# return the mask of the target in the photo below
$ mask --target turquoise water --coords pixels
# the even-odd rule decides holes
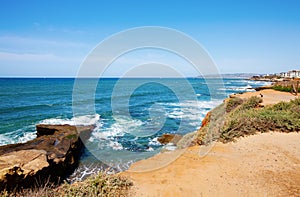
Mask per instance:
[[[79,124],[86,125],[93,124],[97,126],[87,143],[87,147],[81,159],[82,168],[92,170],[85,166],[91,165],[106,153],[105,157],[109,157],[108,153],[114,151],[145,152],[145,158],[154,154],[163,146],[157,142],[157,137],[165,133],[172,133],[183,134],[197,130],[201,126],[201,121],[209,110],[222,102],[229,94],[250,91],[251,88],[264,85],[264,82],[255,82],[242,79],[207,79],[195,78],[186,80],[193,90],[193,95],[189,95],[191,91],[184,84],[186,79],[162,79],[156,80],[146,79],[123,79],[119,89],[114,92],[118,79],[101,79],[98,84],[94,93],[90,94],[83,91],[79,94],[80,100],[75,106],[80,108],[81,113],[73,114],[72,104],[74,79],[62,79],[24,78],[20,79],[14,78],[1,78],[0,83],[0,145],[22,142],[35,138],[35,125],[40,123],[57,124]],[[126,169],[135,159],[119,161],[118,169]],[[82,79],[82,83],[87,91],[92,88],[90,79]],[[131,116],[125,116],[127,111]],[[134,92],[127,91],[133,88]],[[141,84],[136,88],[136,84]],[[181,97],[177,94],[185,95]]]

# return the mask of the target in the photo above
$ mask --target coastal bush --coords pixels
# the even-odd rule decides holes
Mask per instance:
[[[230,98],[227,103],[226,106],[226,112],[228,113],[234,109],[238,106],[242,104],[243,102],[243,100],[241,98],[237,97],[233,98]]]
[[[128,194],[128,190],[131,185],[132,187],[132,182],[127,179],[126,178],[115,175],[108,175],[105,173],[99,173],[97,176],[88,178],[87,180],[75,184],[71,184],[65,183],[59,188],[59,192],[65,196],[125,196]]]
[[[258,132],[276,131],[287,132],[300,131],[300,98],[293,100],[289,102],[281,102],[277,104],[258,109],[254,108],[258,105],[258,99],[252,98],[242,104],[242,105],[227,116],[225,124],[220,135],[220,141],[226,142],[234,140],[234,138],[257,133]]]
[[[292,87],[284,86],[273,86],[273,89],[279,91],[288,92],[292,92]]]
[[[256,96],[253,96],[251,97],[241,104],[241,105],[238,109],[238,111],[248,110],[249,109],[257,107],[259,104],[260,103],[262,102],[262,98],[260,98]]]
[[[275,85],[277,86],[273,86],[273,89],[278,91],[287,92],[293,92],[294,91],[292,87],[293,86],[287,86]],[[300,92],[300,88],[298,88],[298,92]]]
[[[38,197],[43,196],[52,197],[68,197],[79,196],[77,197],[86,196],[99,196],[103,197],[108,196],[129,196],[129,189],[133,184],[131,181],[124,177],[116,175],[109,175],[106,173],[101,173],[101,171],[98,175],[92,176],[81,182],[70,184],[66,182],[59,186],[55,186],[51,184],[46,185],[34,188],[11,192],[4,191],[0,192],[1,197],[23,196],[30,197]]]
[[[260,132],[276,131],[285,132],[300,132],[300,98],[298,98],[289,102],[281,102],[274,105],[270,105],[263,108],[258,107],[262,99],[258,97],[252,97],[242,102],[239,100],[233,100],[234,98],[229,99],[225,108],[228,113],[222,115],[222,106],[224,110],[224,103],[211,111],[211,115],[209,119],[209,123],[199,129],[194,140],[197,144],[202,145],[212,140],[218,140],[225,143],[225,142],[234,141],[236,138],[253,134]],[[231,106],[227,106],[229,102]]]

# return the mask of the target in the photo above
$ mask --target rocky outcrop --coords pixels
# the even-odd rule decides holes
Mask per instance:
[[[209,111],[206,115],[205,117],[202,121],[201,127],[204,127],[208,125],[210,120],[211,115],[211,111]]]
[[[37,133],[37,138],[25,143],[14,144],[2,146],[0,148],[0,190],[5,188],[9,190],[21,187],[31,187],[36,184],[42,184],[48,181],[53,182],[57,182],[73,170],[77,166],[79,158],[83,145],[83,141],[87,139],[94,128],[94,126],[76,126],[78,127],[67,125],[36,125]]]
[[[159,143],[166,145],[164,144],[173,143],[175,146],[182,137],[181,135],[175,134],[163,134],[162,136],[157,139]]]
[[[261,86],[254,88],[256,91],[259,91],[267,89],[272,89],[273,87],[273,85],[269,85],[267,86]]]

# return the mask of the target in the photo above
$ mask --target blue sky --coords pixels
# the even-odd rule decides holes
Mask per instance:
[[[143,26],[162,26],[176,29],[189,35],[202,44],[214,60],[221,73],[236,73],[240,72],[263,73],[271,73],[285,71],[292,69],[300,69],[300,1],[295,0],[249,1],[178,1],[174,0],[156,1],[65,1],[2,0],[0,10],[0,76],[76,76],[81,63],[89,52],[100,42],[109,36],[125,29]],[[157,51],[145,50],[125,57],[116,63],[115,69],[110,69],[106,75],[115,76],[119,75],[117,67],[130,63],[130,59],[143,59],[150,60],[153,56],[172,61],[177,59],[167,54]],[[196,73],[191,72],[186,74],[192,76]]]

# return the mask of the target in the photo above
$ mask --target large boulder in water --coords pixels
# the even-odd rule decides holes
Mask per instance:
[[[55,182],[59,181],[66,175],[74,170],[77,165],[83,145],[83,141],[87,139],[94,128],[94,126],[81,126],[59,125],[47,125],[41,124],[36,126],[37,132],[37,138],[25,143],[14,144],[2,146],[0,148],[0,189],[6,189],[11,190],[20,187],[32,187],[35,183],[42,184],[48,181]]]
[[[182,136],[177,134],[163,134],[162,136],[157,139],[159,143],[166,145],[164,144],[173,143],[175,145],[176,145],[178,141],[182,138]]]

